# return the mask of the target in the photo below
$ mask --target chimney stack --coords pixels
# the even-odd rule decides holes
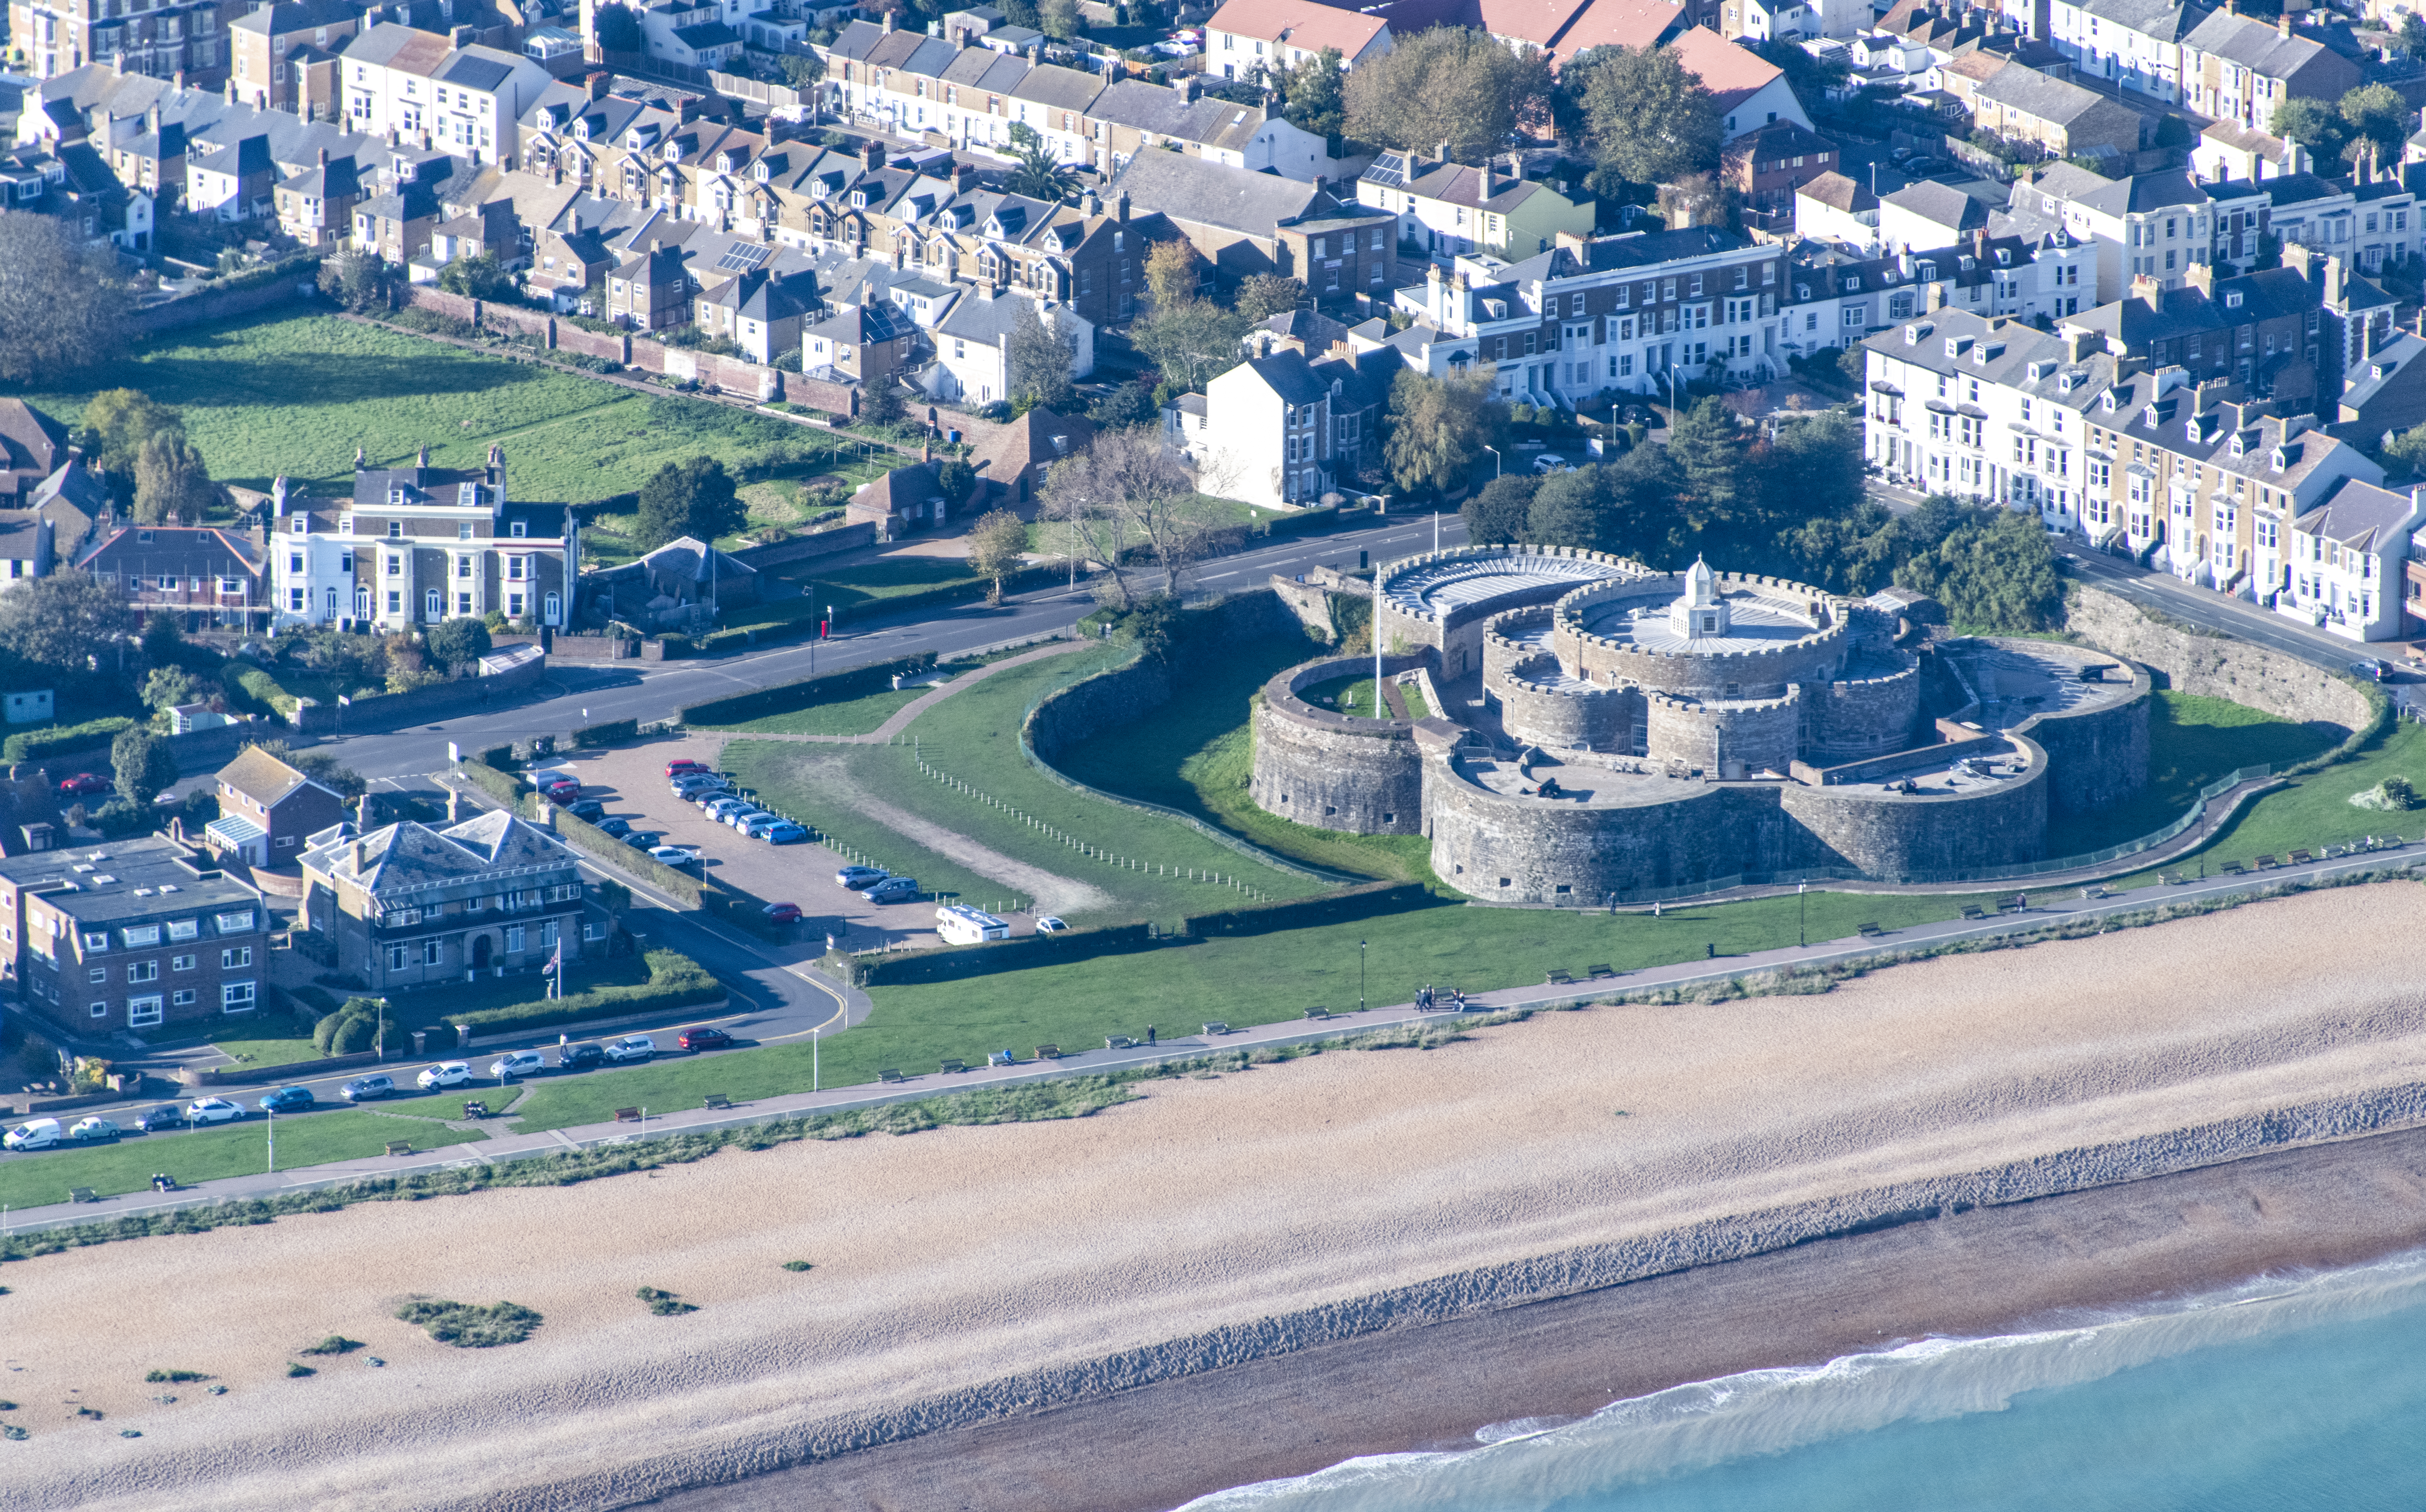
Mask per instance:
[[[462,796],[460,789],[449,788],[446,815],[449,828],[462,822]]]
[[[602,71],[590,73],[587,77],[586,82],[590,100],[594,101],[602,100],[607,96],[612,76],[609,72]]]
[[[1487,157],[1478,169],[1479,175],[1478,201],[1486,201],[1494,196],[1493,172],[1491,160]]]
[[[1129,221],[1131,205],[1128,192],[1124,188],[1119,195],[1115,202],[1116,220],[1124,224]]]

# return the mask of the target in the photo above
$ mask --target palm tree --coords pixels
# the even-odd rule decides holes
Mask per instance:
[[[1033,130],[1021,123],[1013,123],[1011,134],[1018,162],[1005,183],[1009,192],[1048,202],[1059,202],[1074,193],[1077,187],[1075,173],[1053,156],[1050,147]]]

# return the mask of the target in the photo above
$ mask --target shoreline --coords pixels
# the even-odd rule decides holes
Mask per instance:
[[[2347,1268],[2426,1247],[2426,1128],[2411,1128],[2252,1155],[2191,1170],[1936,1216],[1529,1303],[1347,1339],[1018,1417],[939,1432],[636,1504],[671,1512],[784,1512],[802,1504],[887,1512],[982,1506],[1001,1512],[1161,1512],[1228,1488],[1307,1474],[1355,1456],[1478,1448],[1477,1429],[1523,1419],[1573,1420],[1669,1388],[1761,1369],[1805,1367],[1931,1336],[1980,1338],[2073,1327],[2212,1293],[2262,1277]]]

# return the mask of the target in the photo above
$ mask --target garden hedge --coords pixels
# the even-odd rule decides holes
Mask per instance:
[[[698,879],[668,866],[588,823],[558,809],[554,816],[556,832],[560,839],[603,860],[696,908],[701,906],[703,887]],[[535,804],[545,804],[548,800],[534,794],[531,800]]]
[[[1375,882],[1316,897],[1254,906],[1183,918],[1183,932],[1197,939],[1256,935],[1361,919],[1415,909],[1433,900],[1429,888],[1420,882]]]
[[[1165,941],[1155,936],[1149,924],[1137,922],[1125,925],[1027,936],[1013,940],[969,945],[944,946],[901,953],[860,963],[861,980],[867,985],[898,985],[944,981],[1156,948]]]
[[[579,727],[572,732],[572,742],[576,748],[601,748],[637,739],[639,721],[636,717]]]
[[[518,777],[491,765],[485,761],[459,764],[457,771],[497,801],[509,807],[517,803],[522,795],[534,791]]]
[[[10,734],[0,745],[0,759],[10,764],[40,760],[55,754],[95,746],[105,746],[121,732],[136,722],[127,716],[109,716],[73,726],[59,726]]]
[[[450,1021],[477,1034],[494,1034],[571,1023],[590,1019],[616,1018],[720,1001],[728,995],[725,987],[690,958],[674,951],[659,949],[645,954],[651,978],[646,984],[605,985],[554,999],[544,999],[467,1013]]]

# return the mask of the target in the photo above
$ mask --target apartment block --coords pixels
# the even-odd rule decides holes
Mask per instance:
[[[32,1011],[73,1034],[99,1037],[123,1031],[214,1025],[258,1007],[268,968],[266,911],[260,893],[184,846],[158,835],[83,848],[44,850],[0,859],[0,974],[13,979],[20,997]]]

